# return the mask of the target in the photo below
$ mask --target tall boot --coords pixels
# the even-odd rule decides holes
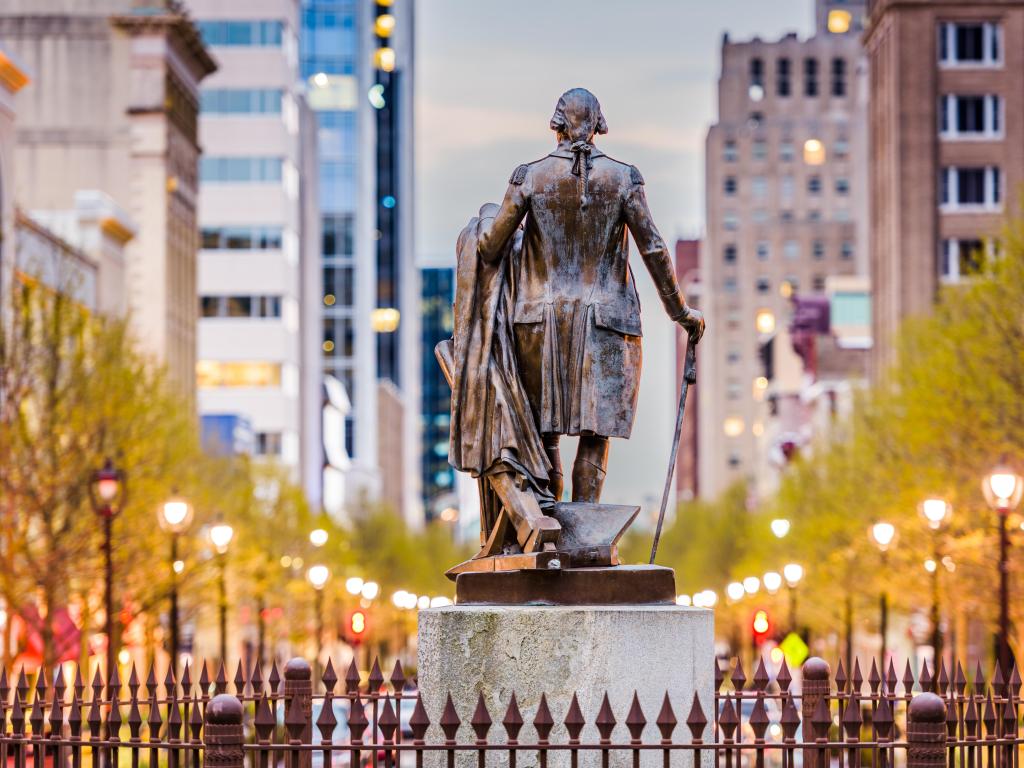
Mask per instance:
[[[606,470],[608,458],[608,438],[603,436],[595,435],[580,436],[578,449],[573,468],[572,481],[572,501],[598,503],[606,474]]]
[[[555,502],[561,501],[564,488],[564,483],[559,446],[560,435],[556,433],[543,433],[542,438],[545,452],[552,466],[549,472],[549,482],[548,487],[554,497]]]

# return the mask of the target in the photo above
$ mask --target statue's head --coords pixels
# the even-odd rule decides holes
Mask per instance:
[[[581,141],[591,142],[595,134],[604,134],[608,132],[608,127],[597,99],[592,93],[583,88],[574,88],[565,92],[560,98],[550,122],[551,129],[557,132],[560,139],[565,138],[572,142]]]

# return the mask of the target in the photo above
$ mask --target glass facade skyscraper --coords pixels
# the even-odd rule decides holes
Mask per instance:
[[[310,105],[317,115],[317,131],[322,283],[322,371],[342,381],[353,406],[346,423],[347,450],[352,460],[350,496],[383,499],[394,505],[411,522],[422,520],[417,466],[419,461],[419,276],[412,253],[412,72],[413,0],[301,0],[300,66]]]

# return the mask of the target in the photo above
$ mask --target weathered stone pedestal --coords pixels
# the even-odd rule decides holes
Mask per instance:
[[[661,739],[655,722],[667,691],[678,723],[672,741],[686,743],[690,738],[685,723],[696,690],[707,718],[713,720],[713,615],[710,610],[666,605],[613,606],[459,605],[419,612],[419,674],[420,694],[432,723],[428,737],[432,743],[444,743],[438,723],[449,691],[461,718],[460,743],[472,743],[473,733],[469,723],[481,691],[494,724],[487,737],[490,742],[505,743],[505,732],[501,723],[514,690],[526,725],[519,736],[520,743],[536,742],[533,724],[541,694],[545,692],[555,725],[549,738],[552,744],[565,744],[569,740],[563,723],[575,691],[586,722],[580,741],[596,745],[600,737],[595,722],[606,691],[617,722],[612,742],[629,744],[629,732],[624,724],[636,690],[647,722],[642,741],[655,745]],[[661,750],[642,751],[641,766],[663,765]],[[569,752],[552,750],[547,759],[552,766],[569,765]],[[611,765],[633,765],[630,750],[612,752]],[[599,751],[580,753],[580,766],[600,765]],[[537,765],[536,751],[518,753],[518,767]],[[672,765],[692,766],[691,752],[674,752]],[[507,754],[495,752],[488,755],[487,766],[507,765]],[[459,754],[459,765],[476,765],[477,754],[471,751]],[[430,765],[443,765],[444,753],[428,754]],[[711,755],[706,749],[700,763],[711,766]]]

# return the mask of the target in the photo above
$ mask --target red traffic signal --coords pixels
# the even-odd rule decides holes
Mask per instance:
[[[356,609],[349,612],[346,618],[345,627],[345,633],[351,645],[357,645],[361,643],[365,636],[369,626],[369,618],[367,612],[361,609]]]
[[[761,644],[772,631],[772,624],[768,612],[763,609],[757,609],[753,616],[751,625],[755,643]]]

